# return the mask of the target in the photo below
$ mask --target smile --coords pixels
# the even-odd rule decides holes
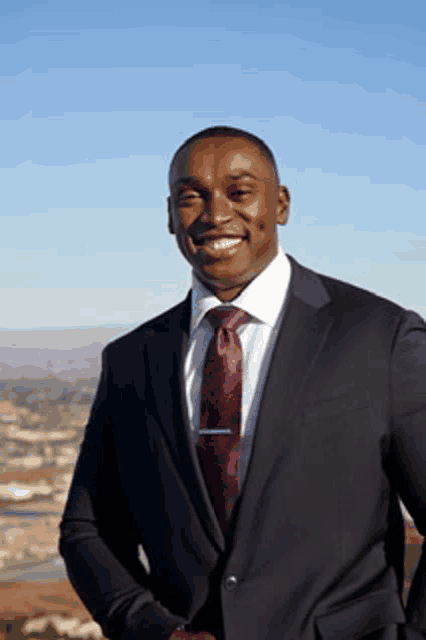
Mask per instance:
[[[208,237],[200,240],[195,243],[200,253],[206,254],[214,258],[226,258],[232,256],[237,251],[239,246],[243,243],[244,238],[240,237],[230,237],[224,236],[222,237]]]
[[[217,250],[225,249],[234,247],[241,243],[243,239],[241,238],[234,238],[224,237],[222,238],[207,238],[201,241],[200,245],[205,248],[211,248]]]

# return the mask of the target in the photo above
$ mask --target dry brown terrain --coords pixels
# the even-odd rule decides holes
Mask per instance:
[[[4,580],[0,583],[0,635],[10,640],[17,638],[102,638],[99,626],[94,622],[66,579],[49,578],[49,568],[46,573],[48,579],[37,581],[32,578],[19,582],[19,576],[28,569],[46,566],[46,562],[58,560],[58,528],[95,389],[94,379],[70,384],[50,377],[46,380],[6,382],[0,396],[0,568]],[[9,577],[16,574],[18,581],[14,581]],[[64,577],[63,568],[58,571]]]

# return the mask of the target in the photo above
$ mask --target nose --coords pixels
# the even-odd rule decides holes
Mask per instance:
[[[219,190],[215,190],[210,198],[206,203],[202,217],[203,221],[211,224],[215,226],[219,226],[227,222],[232,216],[232,207],[231,207],[227,197]]]

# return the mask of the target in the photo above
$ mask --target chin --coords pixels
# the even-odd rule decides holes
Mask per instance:
[[[254,275],[250,277],[250,276],[239,273],[225,273],[227,272],[215,273],[202,271],[197,274],[198,278],[207,285],[211,287],[214,287],[220,291],[224,291],[235,287],[244,286]]]

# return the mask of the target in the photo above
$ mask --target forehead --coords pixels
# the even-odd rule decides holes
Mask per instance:
[[[268,180],[274,176],[272,165],[255,144],[243,138],[231,137],[214,137],[195,141],[183,149],[175,158],[170,174],[170,181],[172,185],[178,179],[188,176],[195,176],[206,179],[220,178],[240,172],[247,171],[255,175],[259,180]]]

